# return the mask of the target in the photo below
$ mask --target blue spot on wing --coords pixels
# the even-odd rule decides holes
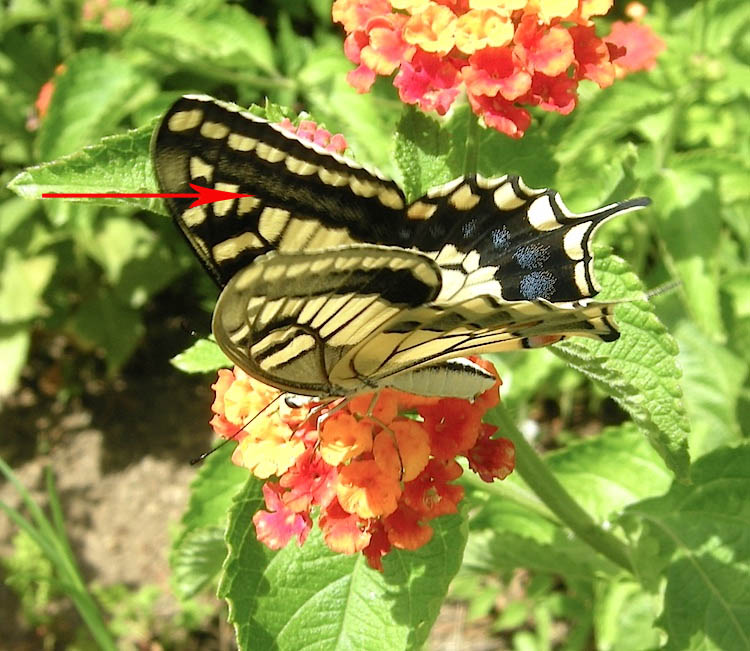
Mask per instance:
[[[551,272],[547,270],[543,271],[534,271],[524,276],[519,283],[520,294],[527,300],[532,300],[540,298],[550,299],[553,295],[556,282],[556,276]]]
[[[507,228],[504,225],[502,229],[493,229],[491,232],[491,240],[494,248],[499,251],[500,250],[507,248],[510,238],[510,234]]]
[[[476,233],[478,224],[477,223],[477,219],[472,219],[463,224],[462,229],[463,238],[467,239],[471,238]]]
[[[521,268],[526,269],[541,269],[549,258],[551,254],[550,249],[550,245],[545,245],[537,243],[518,247],[513,255]]]

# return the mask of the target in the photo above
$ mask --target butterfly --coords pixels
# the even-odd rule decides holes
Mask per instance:
[[[221,289],[211,326],[219,346],[233,363],[263,382],[294,394],[321,397],[342,397],[387,386],[418,394],[471,398],[492,385],[496,379],[466,357],[477,354],[541,346],[578,334],[610,342],[620,336],[613,316],[614,304],[593,299],[599,290],[593,275],[591,236],[606,219],[649,205],[648,198],[631,199],[582,214],[571,213],[554,190],[529,188],[518,176],[465,176],[435,187],[409,204],[399,186],[378,172],[308,141],[235,105],[201,95],[186,95],[175,102],[162,119],[152,138],[152,159],[161,192],[188,193],[190,183],[250,195],[190,208],[191,199],[166,199],[171,215],[202,264]]]

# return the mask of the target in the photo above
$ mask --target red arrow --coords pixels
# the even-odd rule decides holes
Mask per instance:
[[[202,205],[219,201],[228,200],[243,197],[251,197],[255,195],[230,192],[212,188],[208,188],[197,185],[191,183],[190,186],[196,193],[42,193],[42,199],[51,198],[194,198],[195,200],[189,207],[191,208]]]

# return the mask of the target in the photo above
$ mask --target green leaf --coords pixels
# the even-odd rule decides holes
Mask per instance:
[[[595,570],[612,572],[612,566],[591,551],[590,547],[573,537],[539,501],[516,473],[504,480],[490,485],[482,484],[479,493],[486,501],[471,519],[471,535],[467,549],[466,564],[485,558],[484,564],[493,569],[525,567],[539,572],[564,575],[570,579],[587,580]],[[597,437],[585,439],[558,452],[546,455],[545,462],[570,494],[602,526],[614,519],[623,508],[647,497],[660,494],[668,488],[671,478],[652,449],[633,424],[609,428]],[[492,423],[492,411],[486,419]]]
[[[744,445],[734,449],[722,448],[705,455],[693,464],[691,485],[674,484],[666,495],[644,501],[627,509],[623,522],[631,533],[637,552],[633,558],[641,578],[654,580],[660,575],[666,579],[662,614],[657,622],[670,636],[665,650],[744,649],[750,648],[750,553],[750,503],[747,498],[750,493],[750,446]]]
[[[125,60],[112,55],[86,50],[77,53],[67,60],[65,72],[56,77],[54,95],[39,132],[38,144],[40,159],[50,160],[70,153],[110,133],[118,124],[122,118],[141,103],[151,98],[155,92],[153,86]]]
[[[13,323],[27,321],[49,312],[42,300],[42,296],[52,278],[57,261],[54,255],[48,254],[26,257],[19,251],[15,249],[8,249],[5,253],[5,258],[1,267],[0,282],[0,323]]]
[[[413,200],[422,195],[428,188],[461,175],[461,171],[452,158],[453,135],[441,126],[438,120],[426,115],[412,107],[405,107],[397,128],[394,154],[400,171],[401,185],[409,200]]]
[[[168,248],[158,239],[158,235],[141,222],[134,219],[132,215],[123,216],[112,214],[98,223],[95,231],[89,236],[82,236],[76,239],[91,258],[97,261],[104,269],[106,278],[122,301],[132,307],[141,307],[152,296],[167,285],[183,271],[184,265],[179,264]]]
[[[649,192],[660,215],[656,222],[657,229],[665,244],[675,273],[683,281],[682,290],[685,296],[685,306],[707,336],[719,340],[723,338],[724,330],[720,312],[719,297],[718,249],[721,221],[717,206],[721,203],[712,177],[673,169],[662,172]]]
[[[706,3],[706,9],[701,8],[700,19],[705,25],[707,32],[705,36],[705,43],[711,52],[722,54],[734,46],[739,44],[750,26],[750,14],[746,3],[742,0],[712,0]],[[698,13],[698,6],[694,10]]]
[[[226,368],[231,366],[231,362],[227,358],[221,350],[216,342],[212,339],[200,339],[187,349],[181,353],[172,358],[171,363],[180,370],[186,373],[205,373],[214,371],[220,368]]]
[[[209,586],[219,574],[226,556],[227,551],[223,527],[205,527],[186,532],[180,541],[179,547],[175,547],[170,557],[170,566],[172,571],[171,582],[176,593],[182,599],[190,599]]]
[[[554,157],[556,143],[550,139],[548,132],[537,129],[531,130],[519,139],[511,138],[490,128],[481,129],[478,169],[485,177],[497,177],[507,173],[521,176],[530,187],[547,187],[551,184],[558,170],[558,164]],[[455,129],[453,125],[460,115],[456,112],[455,117],[448,126],[450,130]],[[468,119],[477,119],[466,106],[465,110],[468,114]]]
[[[747,270],[739,270],[725,279],[724,289],[730,305],[731,315],[730,319],[731,331],[729,342],[733,350],[750,363],[750,269]]]
[[[222,526],[226,524],[230,507],[235,496],[248,478],[248,471],[232,464],[230,460],[236,446],[228,443],[209,456],[202,462],[199,472],[191,485],[188,507],[182,519],[182,524],[187,531],[205,527]]]
[[[29,168],[19,174],[8,184],[8,188],[25,199],[40,199],[43,193],[97,193],[110,192],[151,193],[158,192],[149,154],[151,136],[156,124],[149,125],[120,135],[103,138],[99,143],[54,161]],[[162,201],[158,199],[112,199],[95,199],[98,205],[121,206],[125,205],[139,207],[163,215],[167,214]],[[93,203],[92,199],[85,199],[86,202]],[[60,200],[46,199],[51,202]]]
[[[233,78],[233,82],[242,81],[242,73],[249,68],[271,73],[275,72],[273,44],[265,27],[260,20],[239,6],[220,5],[189,13],[183,8],[162,5],[150,6],[141,3],[133,7],[133,22],[124,39],[128,46],[148,50],[168,61],[173,59],[192,71],[204,71],[216,77],[221,72],[217,67],[238,71],[239,78]]]
[[[596,156],[592,154],[573,163],[561,167],[554,182],[555,187],[561,194],[567,206],[576,212],[585,212],[594,207],[633,197],[636,193],[640,193],[634,167],[638,159],[638,150],[631,144],[616,148],[602,147]],[[633,229],[632,225],[623,220],[616,225],[624,229]]]
[[[432,187],[464,175],[465,151],[469,122],[478,120],[467,105],[454,110],[449,120],[441,120],[428,116],[412,107],[405,107],[396,131],[395,156],[399,169],[402,187],[410,200],[416,199]],[[478,171],[488,177],[496,177],[508,173],[520,175],[530,185],[547,184],[552,180],[556,166],[544,136],[539,132],[530,133],[520,140],[514,140],[492,129],[476,127],[479,131],[479,152]]]
[[[589,150],[601,142],[610,142],[632,130],[634,122],[645,116],[650,116],[669,106],[674,101],[671,94],[657,87],[646,77],[640,76],[623,80],[606,89],[592,93],[593,97],[579,105],[574,113],[574,120],[563,134],[556,149],[556,159],[562,166],[575,165],[577,160],[586,155]]]
[[[17,197],[6,197],[2,204],[2,219],[0,219],[0,245],[4,251],[14,245],[22,248],[28,241],[28,233],[37,218],[34,214],[37,210],[37,206],[32,203]]]
[[[271,552],[256,540],[251,515],[264,506],[258,481],[250,481],[236,499],[231,513],[227,539],[230,550],[219,592],[230,604],[230,621],[235,625],[239,649],[275,648],[280,651],[302,649],[416,649],[422,646],[437,615],[451,579],[458,570],[467,532],[460,516],[447,516],[430,521],[435,530],[431,543],[415,552],[393,552],[384,558],[384,574],[370,569],[361,555],[347,556],[332,553],[324,544],[317,528],[300,549],[294,542],[278,552]]]
[[[297,84],[304,89],[310,112],[326,124],[329,130],[343,133],[351,150],[359,160],[377,167],[393,177],[394,171],[391,151],[392,135],[401,108],[401,104],[388,98],[357,93],[346,81],[346,73],[352,69],[352,64],[344,57],[339,38],[333,38],[324,45],[311,52],[304,67],[296,75]]]
[[[277,45],[279,52],[279,59],[282,65],[282,69],[286,74],[291,76],[300,70],[309,58],[311,47],[310,41],[295,32],[292,24],[292,20],[287,12],[281,11],[278,16],[278,24]]]
[[[566,489],[587,512],[600,522],[608,521],[628,505],[649,496],[661,494],[668,489],[672,477],[662,465],[658,456],[632,424],[605,429],[599,436],[570,445],[561,451],[550,454],[545,458],[551,469]]]
[[[594,623],[597,648],[612,651],[631,651],[635,649],[658,649],[661,635],[653,624],[659,612],[660,606],[658,596],[644,590],[638,582],[626,577],[619,577],[609,582],[597,582],[598,593],[594,605]]]
[[[695,458],[722,445],[740,443],[742,436],[737,418],[738,403],[748,370],[748,364],[727,349],[712,342],[687,321],[682,321],[675,334],[680,347],[679,361],[683,370],[683,387],[685,395],[685,403],[692,425],[690,440],[691,452]]]
[[[676,362],[678,347],[654,313],[653,306],[642,300],[634,300],[617,305],[616,316],[622,336],[612,344],[578,337],[555,345],[549,349],[590,378],[628,412],[672,471],[683,481],[687,476],[689,463],[687,440],[689,424],[682,401],[682,392],[679,382],[681,374]],[[600,295],[634,296],[643,295],[643,286],[623,260],[611,255],[605,257],[600,247],[595,247],[596,275],[605,291]]]
[[[25,326],[14,325],[16,326],[0,326],[0,368],[4,369],[0,375],[0,401],[16,389],[22,371],[27,358],[31,340],[30,330]]]
[[[87,253],[100,264],[104,271],[107,279],[112,285],[116,285],[121,279],[125,267],[134,257],[143,257],[149,253],[155,244],[155,234],[130,216],[123,216],[113,215],[102,222],[90,241],[85,242]]]
[[[86,343],[104,351],[109,371],[114,372],[128,359],[138,344],[144,332],[144,327],[138,312],[120,303],[114,295],[102,287],[95,295],[89,298],[81,304],[72,318],[71,325],[76,335]]]
[[[229,444],[220,448],[204,460],[196,477],[191,485],[188,507],[181,520],[181,531],[172,546],[170,557],[170,565],[173,571],[173,587],[182,598],[189,598],[205,587],[218,575],[227,552],[224,536],[229,511],[234,496],[247,480],[248,472],[232,464],[230,460],[235,445]]]

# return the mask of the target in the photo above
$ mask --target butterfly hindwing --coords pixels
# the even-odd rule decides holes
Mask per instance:
[[[252,374],[279,388],[307,395],[342,395],[367,386],[369,379],[341,371],[341,361],[360,342],[378,334],[382,327],[401,312],[432,301],[440,288],[440,270],[430,258],[416,252],[388,247],[370,245],[344,248],[338,250],[301,254],[268,253],[236,274],[222,292],[214,312],[213,329],[219,344],[230,359]]]
[[[492,296],[481,295],[461,305],[439,303],[441,269],[427,256],[411,251],[371,245],[346,247],[335,251],[300,254],[272,253],[262,256],[232,279],[217,302],[213,323],[218,342],[231,359],[253,374],[280,388],[308,395],[341,395],[373,387],[410,385],[403,375],[479,352],[496,352],[549,343],[545,338],[559,339],[573,333],[612,339],[615,334],[611,303],[571,303],[563,308],[544,301],[499,304]],[[444,366],[435,383],[466,369]],[[462,395],[463,388],[445,386],[446,395]]]
[[[507,301],[544,299],[551,302],[573,301],[594,296],[599,290],[593,276],[592,236],[598,227],[613,216],[643,207],[648,200],[639,199],[613,204],[584,214],[575,214],[566,207],[555,190],[529,188],[519,177],[510,175],[494,178],[478,176],[459,178],[429,190],[426,195],[407,208],[406,213],[429,215],[413,232],[411,245],[424,252],[432,252],[444,270],[471,271],[475,269],[492,270],[492,277],[498,284],[498,298]]]

